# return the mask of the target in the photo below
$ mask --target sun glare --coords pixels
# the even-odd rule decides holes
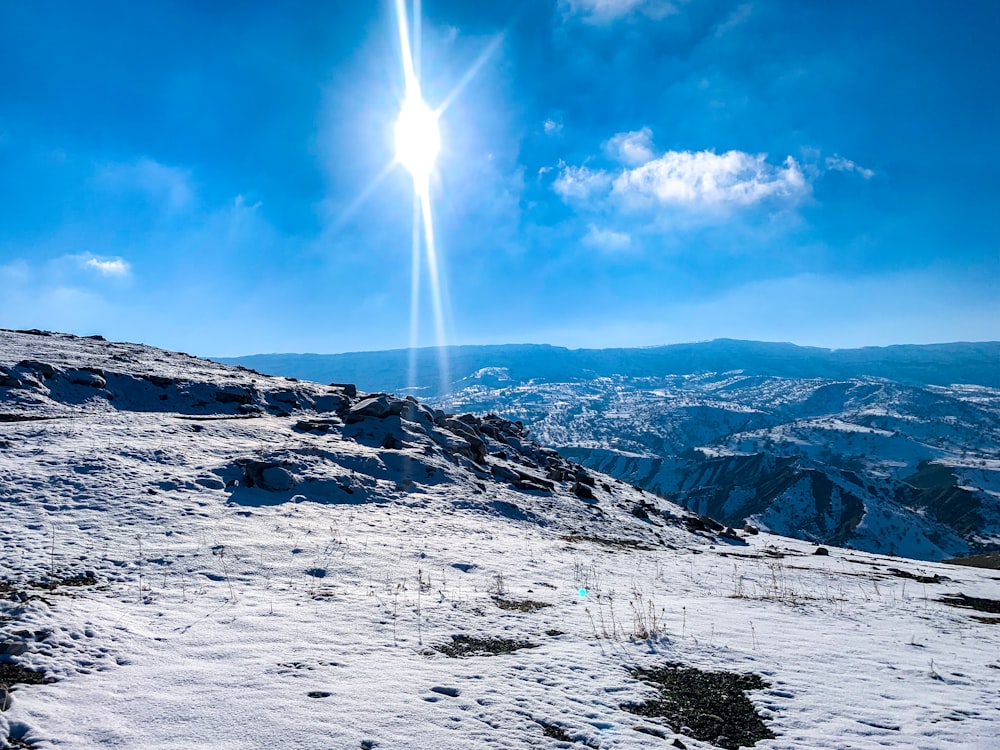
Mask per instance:
[[[437,115],[423,100],[418,91],[412,91],[407,94],[395,125],[396,160],[410,172],[416,185],[426,185],[441,146]]]

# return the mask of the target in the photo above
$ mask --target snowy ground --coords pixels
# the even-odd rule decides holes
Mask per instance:
[[[763,534],[739,542],[687,530],[676,507],[597,475],[591,499],[568,476],[546,490],[515,488],[516,472],[539,478],[539,451],[512,436],[486,439],[485,459],[464,426],[418,409],[381,417],[349,412],[365,403],[364,395],[261,376],[150,349],[69,338],[0,333],[0,367],[21,385],[0,387],[0,572],[8,598],[0,602],[0,661],[43,671],[53,682],[1,691],[0,734],[18,747],[225,748],[567,748],[712,747],[667,722],[638,716],[620,707],[656,695],[627,670],[671,663],[761,675],[771,686],[750,695],[777,738],[757,743],[762,748],[995,748],[1000,729],[1000,626],[995,617],[938,602],[945,593],[1000,599],[1000,573],[832,549],[826,557],[804,542]],[[440,650],[462,635],[528,642],[533,648],[453,659]],[[245,486],[253,462],[268,475],[269,488]],[[53,365],[30,385],[25,359]],[[305,419],[328,421],[326,428],[295,429]]]

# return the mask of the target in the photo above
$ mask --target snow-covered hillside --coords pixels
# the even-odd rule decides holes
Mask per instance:
[[[996,571],[884,557],[765,534],[737,533],[600,473],[590,472],[527,439],[520,425],[497,418],[448,415],[410,399],[267,376],[143,346],[61,335],[0,332],[0,743],[27,748],[524,748],[760,747],[765,748],[990,748],[1000,732],[1000,585]],[[720,420],[728,435],[773,427],[746,408],[744,422]]]
[[[446,407],[496,413],[526,422],[534,438],[589,466],[669,497],[696,511],[738,526],[745,520],[775,532],[820,542],[928,559],[941,559],[1000,547],[1000,390],[983,386],[919,386],[865,376],[844,380],[748,375],[739,371],[649,378],[607,377],[560,382],[497,382],[495,372],[483,382],[471,382],[443,402]]]

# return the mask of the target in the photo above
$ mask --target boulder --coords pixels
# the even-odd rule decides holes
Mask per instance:
[[[248,487],[256,487],[267,491],[282,492],[291,489],[295,484],[295,479],[291,472],[278,463],[249,459],[237,460],[237,465],[241,467],[244,475],[243,480],[244,485]]]
[[[329,386],[340,390],[346,396],[351,399],[357,398],[358,394],[357,387],[353,384],[346,384],[330,383]]]
[[[392,406],[392,399],[388,396],[383,394],[364,399],[353,405],[347,412],[346,420],[348,424],[359,422],[368,418],[373,418],[380,419],[389,416],[393,413]],[[402,405],[398,408],[402,411]]]
[[[314,409],[318,412],[322,413],[327,412],[339,412],[347,409],[350,405],[350,399],[344,395],[337,393],[332,393],[319,396],[314,399]]]

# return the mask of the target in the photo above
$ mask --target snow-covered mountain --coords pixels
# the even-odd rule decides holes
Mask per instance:
[[[1000,548],[1000,344],[992,343],[831,350],[776,344],[722,340],[697,344],[626,350],[567,350],[554,347],[457,347],[446,351],[453,393],[440,397],[438,360],[427,351],[419,352],[420,391],[444,408],[496,414],[525,423],[536,439],[585,464],[738,527],[746,522],[780,533],[819,542],[928,559],[940,559]],[[344,355],[271,355],[239,359],[284,374],[312,371],[335,377],[357,375],[362,383],[406,384],[406,351]]]
[[[586,469],[527,438],[521,425],[498,417],[454,416],[407,398],[274,377],[148,347],[48,333],[0,331],[0,744],[16,748],[235,748],[283,746],[301,748],[736,748],[989,748],[1000,730],[1000,632],[996,627],[999,589],[995,572],[824,547],[765,533],[736,532],[625,483]]]

